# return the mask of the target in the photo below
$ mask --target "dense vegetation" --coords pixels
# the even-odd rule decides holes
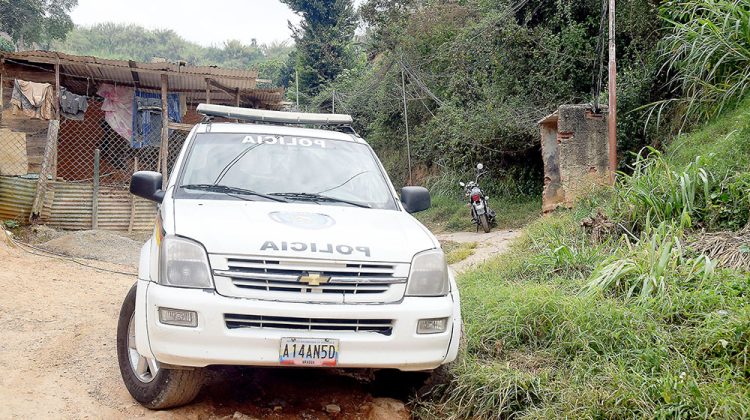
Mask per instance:
[[[357,23],[353,6],[351,0],[280,0],[303,18],[300,27],[290,26],[295,44],[295,51],[292,56],[290,62],[298,73],[299,89],[309,95],[317,94],[321,86],[332,81],[346,69],[351,67],[351,54],[349,49]]]
[[[600,62],[596,47],[601,33],[601,1],[538,0],[534,1],[496,1],[368,0],[359,9],[366,31],[355,45],[356,65],[327,85],[317,96],[301,98],[308,109],[331,111],[335,95],[336,110],[353,114],[359,131],[375,146],[397,184],[407,182],[406,148],[402,96],[402,70],[404,74],[415,182],[453,181],[470,172],[475,162],[482,161],[491,171],[490,193],[499,196],[535,195],[540,191],[542,180],[537,121],[563,103],[590,102]],[[624,155],[654,141],[654,129],[644,130],[640,112],[629,112],[663,97],[658,71],[661,64],[655,49],[661,24],[656,3],[646,0],[624,1],[617,12],[619,22],[618,47],[621,116],[619,141]]]

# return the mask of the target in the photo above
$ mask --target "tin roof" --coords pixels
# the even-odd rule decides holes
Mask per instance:
[[[182,62],[162,62],[146,63],[129,60],[114,60],[88,56],[79,56],[51,51],[25,51],[23,52],[0,52],[0,57],[6,64],[22,66],[29,72],[47,72],[54,71],[54,65],[59,63],[62,84],[71,91],[81,94],[90,94],[95,88],[95,83],[108,83],[135,86],[141,89],[156,91],[160,90],[162,73],[168,75],[169,92],[185,93],[189,102],[205,101],[207,86],[211,91],[211,103],[235,104],[237,93],[241,96],[242,101],[252,103],[256,106],[274,109],[280,109],[283,98],[283,89],[256,89],[258,71],[251,69],[230,69],[213,66],[189,66]]]

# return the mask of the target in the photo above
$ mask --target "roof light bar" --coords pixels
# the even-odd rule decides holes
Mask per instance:
[[[291,124],[343,125],[352,124],[353,121],[351,115],[339,114],[324,114],[292,112],[262,110],[201,103],[197,107],[197,112],[204,115],[209,116],[238,119],[246,121],[252,121]]]

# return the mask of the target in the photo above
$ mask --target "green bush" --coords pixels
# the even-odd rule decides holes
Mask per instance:
[[[681,240],[684,233],[672,223],[663,222],[655,227],[647,225],[638,241],[634,243],[627,237],[622,238],[624,245],[611,256],[602,262],[593,272],[585,290],[590,293],[609,291],[616,295],[623,295],[628,298],[638,295],[642,298],[664,293],[684,283],[709,281],[715,272],[716,264],[704,255],[690,257],[687,249],[683,247]]]
[[[631,230],[641,230],[647,222],[658,223],[676,220],[682,228],[691,227],[703,215],[710,200],[710,191],[714,181],[711,175],[704,167],[704,159],[700,155],[680,170],[676,170],[662,157],[661,153],[652,148],[647,148],[638,155],[630,174],[620,173],[614,202],[615,208]],[[650,152],[647,156],[644,151]]]

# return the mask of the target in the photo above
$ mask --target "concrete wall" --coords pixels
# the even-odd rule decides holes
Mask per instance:
[[[548,212],[560,206],[572,207],[576,199],[598,185],[606,185],[610,182],[608,149],[606,109],[596,115],[588,105],[561,105],[555,114],[543,119],[540,123],[542,150],[545,172],[543,199],[543,211]]]

